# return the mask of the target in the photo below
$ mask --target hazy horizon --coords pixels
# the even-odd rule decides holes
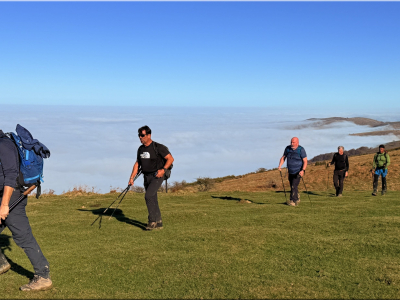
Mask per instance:
[[[199,177],[220,177],[230,175],[239,175],[255,171],[259,168],[271,169],[277,166],[284,149],[290,142],[291,137],[298,136],[301,144],[306,150],[309,159],[319,154],[336,151],[338,145],[343,145],[346,150],[363,146],[371,147],[398,139],[392,135],[367,137],[349,136],[348,133],[365,132],[379,129],[363,126],[359,126],[348,122],[336,123],[331,126],[318,129],[312,128],[292,129],[299,125],[307,123],[306,119],[332,116],[351,117],[359,116],[374,118],[384,121],[398,121],[395,111],[380,115],[363,112],[347,114],[343,111],[336,114],[316,109],[303,111],[273,108],[165,108],[121,107],[33,106],[26,110],[14,105],[2,105],[3,115],[0,126],[4,132],[15,131],[16,124],[21,124],[50,149],[51,157],[45,161],[43,190],[52,189],[58,194],[80,185],[94,187],[102,193],[110,192],[110,187],[124,188],[127,184],[140,142],[137,136],[137,128],[147,124],[152,130],[152,139],[168,146],[175,159],[174,166],[169,182],[186,180],[190,182]],[[136,183],[141,186],[143,181],[141,177]]]

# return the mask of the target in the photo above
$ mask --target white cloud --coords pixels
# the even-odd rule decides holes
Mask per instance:
[[[137,149],[140,145],[136,130],[143,125],[148,125],[152,128],[154,140],[168,146],[175,160],[171,181],[191,181],[200,176],[216,177],[230,175],[238,175],[254,171],[260,167],[273,168],[277,166],[284,149],[290,142],[291,137],[298,136],[301,144],[306,150],[309,158],[322,153],[335,151],[340,144],[347,149],[363,146],[374,146],[394,140],[395,136],[369,137],[348,136],[348,133],[371,131],[369,127],[358,126],[351,123],[338,123],[329,128],[315,129],[308,128],[295,130],[290,130],[310,117],[331,117],[326,112],[259,108],[183,108],[85,107],[32,106],[29,110],[17,109],[13,106],[2,106],[3,114],[0,127],[5,131],[14,131],[17,123],[27,128],[31,133],[51,150],[51,157],[45,161],[45,182],[42,189],[53,189],[58,193],[72,188],[76,185],[96,186],[102,192],[108,192],[110,187],[126,187],[135,160]],[[374,116],[380,120],[387,120],[382,116]],[[340,116],[347,117],[358,116],[342,114]],[[389,114],[391,122],[396,120]],[[370,116],[365,113],[359,116]],[[137,181],[141,185],[142,179]]]

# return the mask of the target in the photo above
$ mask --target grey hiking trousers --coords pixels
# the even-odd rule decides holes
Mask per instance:
[[[7,226],[12,234],[13,239],[18,246],[22,248],[28,257],[34,269],[35,275],[38,275],[44,278],[49,278],[49,264],[47,260],[44,256],[36,240],[33,235],[26,212],[25,208],[27,204],[27,197],[24,198],[9,214],[5,221],[4,220],[0,226],[0,234]],[[21,191],[16,189],[13,193],[10,200],[10,205],[19,198],[22,193]],[[0,203],[3,195],[3,191],[0,191]]]
[[[160,187],[162,184],[164,179],[162,178],[156,178],[153,174],[149,174],[145,175],[144,173],[144,186],[146,191],[145,194],[145,198],[148,211],[149,215],[148,216],[148,221],[151,222],[158,222],[162,220],[161,217],[161,213],[159,208],[158,201],[157,192]]]

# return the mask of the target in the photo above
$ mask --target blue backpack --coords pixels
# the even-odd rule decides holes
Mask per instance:
[[[18,124],[16,130],[20,135],[16,134],[12,132],[6,134],[14,143],[18,149],[20,166],[18,182],[21,186],[25,187],[29,187],[33,185],[37,185],[37,198],[40,194],[40,185],[43,180],[43,167],[44,163],[43,158],[47,158],[50,156],[50,152],[47,147],[42,144],[37,140],[32,137],[28,130]]]

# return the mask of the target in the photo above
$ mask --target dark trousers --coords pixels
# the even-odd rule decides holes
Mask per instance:
[[[343,190],[345,176],[346,170],[334,170],[333,180],[336,191],[336,196],[339,196],[337,195],[342,194]]]
[[[291,189],[290,196],[290,200],[296,202],[299,200],[298,193],[298,186],[300,182],[301,178],[301,177],[298,172],[295,174],[289,174],[289,180]]]
[[[0,234],[7,226],[12,234],[13,239],[17,245],[23,249],[33,266],[35,274],[45,278],[49,278],[49,264],[47,260],[44,256],[36,240],[33,235],[26,212],[25,208],[27,204],[27,197],[24,198],[9,214],[5,221],[4,220],[0,226]],[[17,200],[22,193],[18,190],[15,189],[10,200],[10,204]],[[3,193],[1,190],[0,197],[2,197]]]
[[[152,174],[146,174],[148,175],[144,175],[144,186],[146,191],[145,194],[145,199],[148,211],[148,221],[151,222],[158,222],[162,220],[161,218],[161,214],[158,203],[157,192],[163,182],[163,178],[157,178]]]
[[[374,173],[373,189],[375,193],[377,190],[379,177],[380,175],[375,174]],[[387,189],[386,176],[381,175],[382,176],[382,191],[386,192]]]

